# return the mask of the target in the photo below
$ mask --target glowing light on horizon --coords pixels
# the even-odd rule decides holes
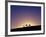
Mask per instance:
[[[30,23],[30,26],[34,26],[41,25],[39,24],[34,24],[36,23],[25,21],[27,22],[22,22],[16,26],[15,27],[17,28],[26,27],[29,26]],[[27,26],[26,25],[27,23]]]

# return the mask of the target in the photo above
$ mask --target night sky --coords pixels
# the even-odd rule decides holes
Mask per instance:
[[[41,25],[41,7],[33,6],[23,6],[11,5],[11,28],[16,28],[25,26],[26,24],[29,25],[30,24],[32,26]]]

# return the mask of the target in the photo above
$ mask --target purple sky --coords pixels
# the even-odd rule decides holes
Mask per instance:
[[[25,26],[25,24],[31,24],[31,26],[40,25],[41,23],[41,7],[31,6],[23,6],[11,5],[11,28],[15,28],[21,26]]]

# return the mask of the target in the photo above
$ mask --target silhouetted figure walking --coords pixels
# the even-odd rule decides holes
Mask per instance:
[[[26,25],[27,27],[27,24]]]
[[[29,26],[31,26],[30,23]]]

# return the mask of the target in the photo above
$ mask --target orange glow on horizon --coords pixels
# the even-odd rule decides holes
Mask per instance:
[[[36,26],[41,24],[38,24],[38,23],[34,21],[29,19],[24,19],[26,20],[22,20],[18,23],[17,23],[15,27],[18,28],[23,27],[27,27],[25,25],[27,24],[28,27],[30,23],[30,26]]]

